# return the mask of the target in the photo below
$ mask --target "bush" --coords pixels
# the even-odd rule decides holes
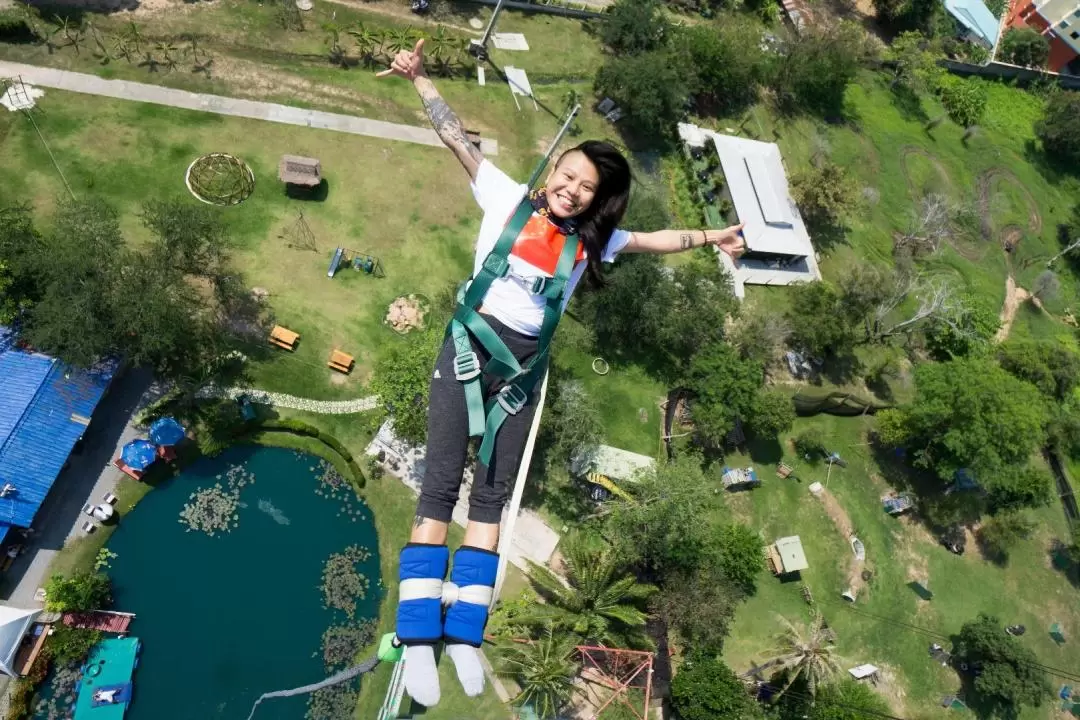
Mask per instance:
[[[13,683],[9,696],[8,703],[7,720],[25,720],[31,717],[33,708],[31,704],[35,693],[35,686],[24,678],[18,678]]]
[[[1049,58],[1050,46],[1048,39],[1032,28],[1014,28],[1007,30],[1001,42],[1001,53],[1003,58],[1007,62],[1026,67],[1039,68],[1044,68]]]
[[[1030,508],[1042,507],[1050,504],[1054,496],[1053,488],[1054,482],[1048,470],[1032,465],[1028,465],[1020,469],[1009,468],[999,474],[988,477],[985,482],[990,510],[995,513]]]
[[[657,0],[617,0],[612,6],[607,16],[599,28],[602,41],[618,54],[635,54],[655,50],[662,46],[665,41],[669,26],[662,11],[662,4]]]
[[[817,228],[841,225],[844,217],[855,207],[859,192],[855,180],[841,167],[827,160],[794,174],[792,179],[791,192],[801,213],[812,227]]]
[[[791,429],[795,419],[795,410],[791,395],[781,391],[774,390],[770,391],[760,390],[753,403],[751,415],[747,419],[747,426],[754,435],[759,438],[774,438]]]
[[[756,103],[759,89],[770,82],[773,74],[772,56],[762,48],[760,24],[736,15],[730,15],[719,25],[693,25],[682,30],[678,43],[685,47],[695,74],[692,91],[699,101],[729,114]],[[714,153],[709,153],[710,160],[719,157]]]
[[[775,88],[782,106],[791,111],[808,111],[826,117],[842,116],[846,87],[855,77],[867,52],[864,31],[856,25],[846,21],[828,29],[812,31],[791,45],[781,62]]]
[[[45,651],[51,659],[61,666],[81,665],[87,658],[92,647],[102,639],[101,631],[70,627],[62,623],[57,623],[53,625],[53,631],[46,643]]]
[[[1045,152],[1066,166],[1074,169],[1080,166],[1080,92],[1060,92],[1051,97],[1047,104],[1043,117],[1035,126],[1036,134],[1042,142]]]
[[[793,443],[796,451],[800,457],[813,459],[824,457],[827,453],[824,436],[819,427],[810,427],[800,433],[794,438]]]
[[[942,79],[938,87],[938,95],[950,118],[959,125],[966,128],[979,124],[983,119],[988,101],[988,96],[985,84],[981,80],[971,79],[963,79],[952,76],[947,76]]]
[[[656,50],[636,55],[612,57],[602,66],[596,75],[595,86],[597,92],[610,98],[620,106],[625,114],[623,122],[643,139],[659,143],[666,143],[672,140],[675,122],[682,116],[689,93],[688,77],[673,54],[664,50]]]
[[[998,561],[1007,559],[1009,551],[1015,547],[1020,541],[1029,537],[1035,528],[1035,523],[1026,515],[1017,511],[1010,511],[993,516],[984,522],[978,530],[978,538],[980,545],[989,557]]]
[[[671,696],[672,706],[682,720],[742,720],[761,717],[760,707],[749,695],[744,685],[730,668],[717,659],[699,657],[687,662],[673,680],[671,686]]]
[[[111,584],[107,575],[101,573],[79,572],[68,578],[55,574],[46,584],[46,611],[53,612],[83,611],[105,609],[112,603]]]

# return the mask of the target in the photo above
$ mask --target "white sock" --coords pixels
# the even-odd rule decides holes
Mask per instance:
[[[440,690],[437,667],[435,662],[434,649],[433,645],[406,645],[404,656],[405,667],[404,674],[405,688],[410,697],[418,703],[427,707],[435,706],[439,702],[440,696]]]
[[[484,671],[479,658],[479,650],[471,645],[446,643],[445,650],[455,665],[458,678],[465,693],[470,697],[477,697],[483,693],[485,681]]]

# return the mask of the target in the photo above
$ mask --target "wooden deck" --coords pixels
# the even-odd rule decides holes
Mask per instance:
[[[63,614],[62,619],[64,624],[75,628],[99,630],[104,632],[125,633],[135,617],[134,614],[111,611],[92,611],[88,612],[71,612]]]

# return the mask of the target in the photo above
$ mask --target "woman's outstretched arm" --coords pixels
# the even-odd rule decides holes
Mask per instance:
[[[405,50],[398,53],[391,64],[391,68],[378,73],[378,77],[397,75],[404,77],[412,82],[421,98],[425,110],[435,130],[442,141],[455,155],[462,164],[470,177],[474,179],[484,157],[477,147],[470,142],[459,118],[449,107],[426,74],[423,65],[423,50],[424,40],[420,39],[412,51]]]
[[[680,252],[708,245],[714,246],[736,260],[745,250],[745,240],[742,232],[743,223],[719,230],[707,229],[663,230],[651,233],[631,232],[631,240],[623,252],[654,253],[662,254]]]

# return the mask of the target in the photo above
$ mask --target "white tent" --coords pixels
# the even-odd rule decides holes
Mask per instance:
[[[31,625],[41,613],[41,609],[24,609],[0,604],[0,672],[17,678],[17,673],[14,667],[15,657],[24,636]]]

